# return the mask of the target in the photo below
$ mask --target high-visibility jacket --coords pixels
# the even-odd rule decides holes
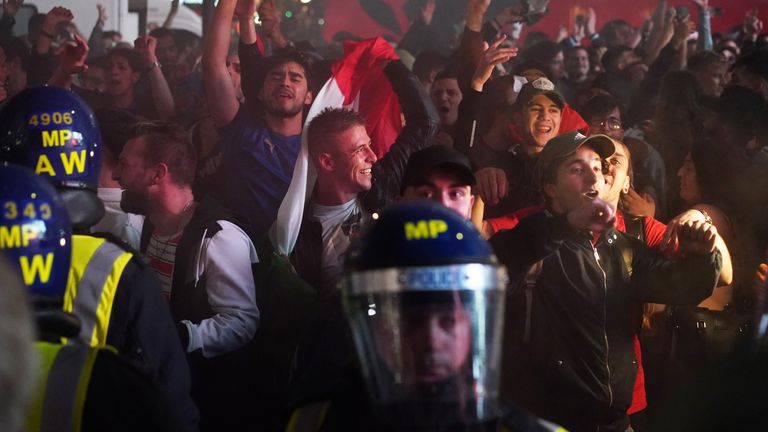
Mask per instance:
[[[155,376],[182,420],[182,430],[197,430],[199,415],[190,395],[191,382],[186,357],[179,341],[178,333],[166,301],[161,293],[160,283],[152,269],[144,264],[139,257],[122,246],[102,237],[76,234],[72,236],[72,260],[62,309],[77,316],[81,322],[81,333],[70,341],[93,346],[113,345],[126,358],[138,362]]]
[[[46,342],[36,342],[40,363],[40,375],[37,380],[39,384],[35,397],[31,402],[28,417],[26,430],[30,432],[41,431],[80,431],[82,423],[82,416],[85,404],[86,394],[95,360],[100,348],[93,348],[54,344]]]
[[[157,431],[176,431],[183,430],[164,395],[150,375],[119,355],[113,347],[93,347],[71,344],[67,345],[37,342],[39,361],[38,386],[27,412],[26,432],[76,432],[109,431],[114,432],[146,430]]]
[[[106,345],[113,303],[118,285],[123,271],[134,255],[119,246],[103,238],[77,234],[72,236],[72,258],[67,287],[64,298],[63,307],[64,311],[75,314],[81,321],[81,329],[78,339],[92,346],[101,346]]]

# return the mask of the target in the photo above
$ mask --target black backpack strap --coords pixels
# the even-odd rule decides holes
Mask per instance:
[[[646,239],[645,231],[646,225],[645,221],[645,217],[625,217],[625,233],[639,240],[644,243]]]

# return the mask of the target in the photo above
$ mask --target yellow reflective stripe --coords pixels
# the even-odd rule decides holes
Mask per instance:
[[[82,420],[85,403],[87,396],[87,391],[89,384],[92,371],[99,349],[92,349],[89,353],[82,370],[75,398],[75,404],[73,418],[73,431],[80,431],[82,426]]]
[[[66,312],[73,313],[79,317],[83,325],[79,338],[92,346],[106,345],[113,303],[117,288],[125,268],[133,256],[130,252],[125,251],[101,238],[84,235],[72,235],[72,258],[69,275],[62,308]],[[78,300],[78,291],[84,286],[88,287]]]
[[[130,252],[124,252],[115,262],[112,267],[112,271],[108,277],[103,290],[96,313],[96,318],[97,324],[94,329],[91,339],[91,346],[107,345],[107,336],[111,317],[112,307],[116,291],[125,268],[133,256]]]
[[[323,425],[330,406],[330,402],[319,402],[295,409],[292,414],[286,429],[286,432],[317,432]]]
[[[79,282],[82,278],[88,263],[95,252],[106,240],[101,238],[75,234],[72,237],[72,255],[67,286],[64,297],[63,308],[65,312],[72,313],[75,298],[77,294],[77,289]]]
[[[31,400],[27,414],[26,429],[29,432],[39,431],[41,429],[43,406],[45,398],[45,392],[50,370],[59,350],[61,345],[52,344],[47,342],[36,342],[39,361],[39,369],[40,373],[38,377],[37,388]]]

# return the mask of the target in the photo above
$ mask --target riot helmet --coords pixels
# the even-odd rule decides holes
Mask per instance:
[[[0,202],[2,213],[0,217],[0,248],[19,270],[23,281],[33,301],[48,301],[61,303],[67,284],[71,255],[71,229],[67,213],[60,198],[52,186],[29,169],[11,164],[0,164]]]
[[[59,192],[75,229],[84,230],[97,223],[104,215],[104,206],[96,195],[101,161],[101,139],[98,125],[91,109],[80,97],[68,90],[52,86],[30,87],[11,98],[0,111],[0,162],[10,162],[30,168],[38,175],[50,181]]]
[[[504,299],[507,278],[505,269],[499,265],[488,243],[483,240],[474,226],[453,211],[431,201],[415,201],[392,206],[379,215],[359,241],[350,248],[342,293],[344,311],[350,324],[359,360],[372,400],[383,418],[399,419],[397,428],[435,430],[479,423],[498,415],[500,364]]]

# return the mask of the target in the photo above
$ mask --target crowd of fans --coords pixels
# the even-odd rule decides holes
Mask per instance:
[[[326,109],[305,125],[306,114],[330,74],[334,59],[321,57],[326,48],[284,38],[280,28],[281,10],[274,0],[220,0],[204,38],[173,29],[173,10],[164,24],[131,43],[112,30],[103,8],[88,40],[75,30],[61,33],[75,18],[64,6],[30,18],[29,35],[13,36],[13,18],[22,0],[7,0],[0,23],[0,98],[9,99],[31,85],[61,86],[79,95],[95,112],[101,128],[103,156],[98,194],[108,213],[93,230],[110,232],[144,255],[158,278],[190,367],[192,394],[203,430],[283,429],[295,407],[334,395],[355,361],[340,309],[339,288],[347,250],[365,226],[393,201],[436,200],[473,222],[494,247],[501,262],[546,286],[553,283],[550,267],[520,270],[517,229],[541,210],[572,211],[545,159],[567,140],[602,133],[611,144],[607,154],[596,146],[601,183],[581,194],[604,200],[615,212],[615,227],[667,258],[688,254],[690,274],[674,279],[684,285],[702,281],[705,266],[679,240],[688,225],[712,224],[711,240],[722,261],[717,288],[690,304],[669,293],[680,287],[660,286],[630,305],[610,304],[627,315],[613,322],[628,338],[614,349],[627,351],[632,367],[620,368],[607,382],[631,381],[632,394],[612,394],[605,407],[563,387],[557,375],[540,382],[526,350],[538,355],[541,343],[514,340],[517,322],[506,324],[501,394],[537,415],[578,431],[600,424],[608,430],[650,430],[665,419],[668,400],[688,378],[732,353],[744,339],[765,285],[768,257],[768,40],[758,13],[751,11],[728,33],[712,33],[709,0],[692,0],[691,13],[662,1],[641,29],[619,18],[597,25],[600,16],[590,8],[552,38],[530,26],[523,40],[519,34],[526,11],[518,4],[488,17],[489,0],[468,0],[465,22],[451,53],[430,45],[435,0],[429,0],[396,50],[400,58],[379,64],[399,100],[403,125],[394,143],[372,143],[364,116],[347,109]],[[302,135],[316,180],[308,195],[294,249],[281,252],[272,230],[302,154]],[[558,308],[535,310],[561,317],[597,305],[559,300]],[[661,266],[636,248],[627,271]],[[196,413],[187,406],[175,406],[184,427],[196,428]],[[507,315],[525,314],[524,299],[509,296]],[[604,323],[606,350],[614,330]],[[592,356],[592,346],[570,348]],[[534,328],[534,337],[550,337],[540,328]],[[628,414],[632,429],[622,426]]]

